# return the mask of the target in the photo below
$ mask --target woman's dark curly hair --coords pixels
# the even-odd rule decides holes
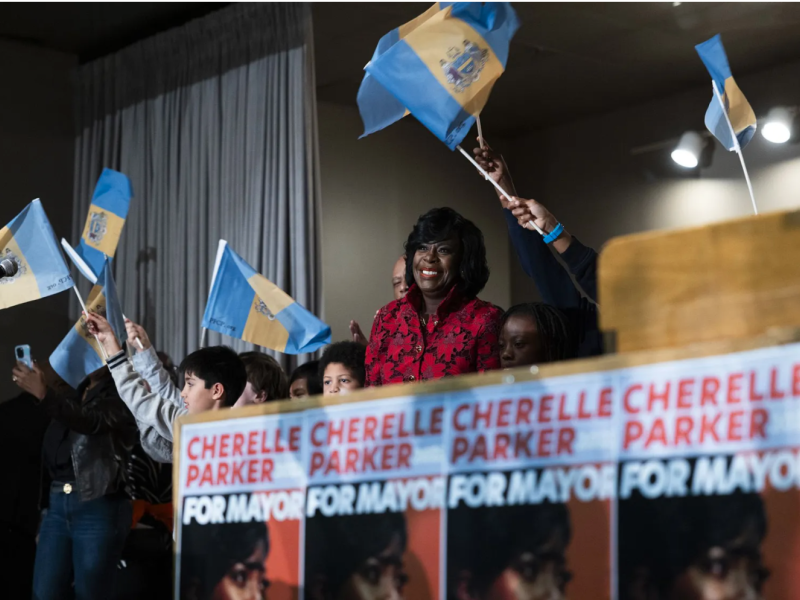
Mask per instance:
[[[405,244],[406,270],[406,281],[409,286],[415,282],[413,272],[413,259],[416,252],[422,244],[440,242],[453,235],[460,240],[462,253],[460,268],[460,277],[457,286],[466,297],[473,298],[485,287],[490,275],[483,234],[476,225],[451,208],[445,207],[432,209],[418,219]]]
[[[393,542],[397,544],[400,555],[404,554],[407,546],[407,534],[405,514],[396,512],[327,516],[317,515],[306,520],[305,527],[306,534],[305,579],[306,598],[325,600],[340,597],[341,590],[349,578],[358,571],[369,558],[380,556]]]
[[[363,345],[356,342],[348,341],[343,341],[334,343],[327,347],[322,356],[319,362],[318,372],[320,381],[324,380],[324,376],[325,370],[330,363],[338,363],[342,364],[349,369],[354,378],[364,387],[366,380],[365,359],[366,349]]]
[[[269,531],[265,522],[250,522],[228,523],[200,525],[195,523],[183,526],[181,534],[180,572],[181,582],[181,598],[188,600],[206,600],[211,598],[214,589],[234,564],[245,561],[254,551],[259,543],[263,544],[265,552],[269,553],[270,544]]]

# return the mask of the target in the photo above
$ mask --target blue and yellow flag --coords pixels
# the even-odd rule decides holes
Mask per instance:
[[[708,129],[723,145],[728,151],[736,150],[736,143],[731,132],[731,127],[735,133],[739,147],[743,148],[752,138],[755,133],[757,125],[754,111],[734,80],[720,35],[719,34],[695,47],[717,87],[725,105],[725,114],[718,99],[713,95],[705,116],[705,124]]]
[[[71,288],[74,284],[40,200],[35,199],[7,225],[0,230],[0,260],[8,259],[16,264],[17,270],[13,276],[0,278],[0,309],[6,308],[52,295]]]
[[[56,373],[72,387],[76,389],[86,376],[104,366],[105,362],[99,343],[88,330],[85,318],[82,316],[50,356],[50,363]],[[89,311],[103,315],[109,322],[120,343],[127,339],[123,316],[110,266],[110,260],[104,258],[101,274],[86,301],[86,306]]]
[[[382,86],[376,79],[366,72],[357,96],[357,101],[365,129],[360,139],[388,126],[409,114],[404,105]],[[409,22],[393,30],[381,38],[370,62],[376,62],[381,56],[398,42],[427,21],[438,12],[452,5],[454,3],[436,3],[423,14]]]
[[[464,138],[485,105],[494,83],[504,72],[508,58],[510,42],[520,23],[509,2],[485,3],[459,2],[450,4],[438,2],[421,16],[384,36],[378,46],[372,59],[365,68],[367,73],[357,98],[365,127],[365,135],[381,129],[401,118],[407,110],[451,149],[455,148]]]
[[[133,194],[129,178],[121,173],[105,167],[97,182],[80,242],[76,251],[94,273],[100,273],[106,256],[113,258],[128,214],[130,200]]]
[[[310,353],[331,342],[331,329],[265,277],[257,272],[228,246],[227,242],[221,241],[219,249],[211,289],[201,326],[260,346],[289,354]]]

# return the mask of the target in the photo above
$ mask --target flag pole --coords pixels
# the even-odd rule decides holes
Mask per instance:
[[[758,210],[752,186],[744,160],[742,150],[726,109],[724,101],[721,95],[715,80],[712,79],[712,86],[714,94],[719,103],[732,136],[735,151],[739,157],[749,192],[755,215],[758,215]]]
[[[209,288],[209,297],[213,288],[222,258],[227,245],[227,241],[220,239],[216,255],[211,281]],[[207,338],[207,328],[203,327],[202,326],[201,333],[200,347],[204,349]]]
[[[61,238],[61,243],[62,247],[80,272],[89,280],[92,285],[97,285],[97,279],[92,270],[74,250],[71,245],[67,242],[65,238]],[[135,339],[135,340],[140,349],[144,350],[142,343],[138,336]],[[123,313],[123,319],[127,318]],[[109,257],[104,254],[107,259]],[[82,300],[81,305],[83,306]],[[79,294],[79,299],[81,299]]]
[[[455,146],[473,165],[487,180],[491,182],[498,191],[509,201],[514,201],[512,197],[493,179],[489,177],[488,173],[459,145]],[[532,225],[535,230],[543,236],[547,234],[531,220],[528,224]]]
[[[77,285],[73,285],[73,289],[78,299],[80,305],[84,314],[88,316],[89,312],[81,295],[77,287]],[[97,335],[98,334],[93,334],[93,336],[96,340],[101,351],[104,360],[108,361],[108,356],[104,348]]]

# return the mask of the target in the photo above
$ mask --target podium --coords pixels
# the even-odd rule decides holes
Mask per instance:
[[[701,342],[741,339],[759,336],[776,327],[800,327],[800,210],[749,217],[700,227],[666,232],[651,232],[620,237],[610,241],[600,254],[598,270],[600,325],[605,337],[607,351],[623,353],[641,350],[681,347]]]

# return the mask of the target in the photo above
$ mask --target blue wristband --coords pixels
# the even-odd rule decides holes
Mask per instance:
[[[543,238],[544,241],[547,245],[553,242],[560,236],[564,229],[562,224],[559,222],[553,230]]]

